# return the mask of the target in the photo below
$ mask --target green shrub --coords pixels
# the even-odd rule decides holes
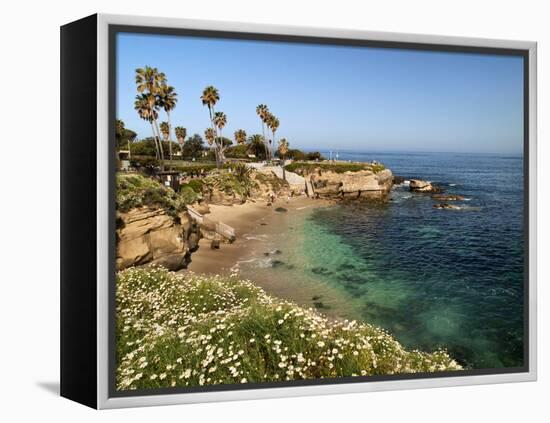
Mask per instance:
[[[251,177],[251,170],[242,164],[234,165],[226,165],[232,169],[227,169],[227,168],[208,173],[210,174],[203,179],[203,183],[210,189],[217,189],[230,195],[234,194],[242,196],[249,196],[251,191],[256,185],[254,181]],[[243,170],[242,165],[247,169]]]
[[[356,172],[363,170],[369,170],[377,173],[385,169],[384,165],[380,164],[370,165],[372,164],[364,163],[328,162],[326,163],[322,162],[318,163],[304,162],[294,162],[284,167],[286,170],[304,175],[306,174],[310,174],[318,170],[325,171],[329,171],[337,173]]]
[[[163,208],[171,215],[176,216],[177,213],[185,209],[185,204],[182,200],[170,187],[166,187],[154,179],[137,174],[122,174],[120,173],[116,175],[116,207],[119,212],[126,212],[133,208],[146,206],[156,208]]]
[[[265,186],[269,186],[273,192],[278,192],[284,188],[289,186],[288,182],[284,180],[279,178],[275,175],[271,173],[256,172],[254,178],[255,176],[256,181]]]
[[[353,321],[329,319],[312,310],[270,296],[250,282],[230,277],[172,273],[157,267],[131,268],[118,273],[116,283],[116,352],[117,356],[116,387],[120,390],[280,381],[285,380],[311,379],[457,370],[462,369],[445,351],[439,350],[432,353],[405,350],[391,335],[378,327]]]
[[[203,188],[204,184],[202,180],[198,179],[192,179],[186,184],[190,187],[197,193],[202,193]]]
[[[202,195],[201,193],[194,190],[190,185],[185,184],[180,186],[179,194],[181,202],[182,202],[187,205],[192,204],[202,199]]]

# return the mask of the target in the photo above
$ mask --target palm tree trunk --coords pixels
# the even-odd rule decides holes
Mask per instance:
[[[273,151],[276,151],[275,133],[275,132],[276,131],[272,131],[273,136],[271,148],[271,153],[273,156]]]
[[[151,121],[151,124],[153,135],[155,147],[156,159],[159,160],[160,160],[160,155],[158,143],[157,137],[153,121]]]
[[[163,171],[165,170],[164,165],[164,153],[163,149],[162,140],[160,133],[160,131],[157,120],[155,118],[154,120],[155,128],[156,128],[159,145],[160,155],[161,171]]]
[[[264,130],[265,125],[262,119],[262,131],[263,141],[266,157],[266,161],[270,160],[269,159],[268,142],[268,141],[265,136],[265,128]]]
[[[171,136],[172,130],[170,117],[170,113],[167,111],[166,110],[167,116],[169,133],[168,136],[169,147],[170,163],[170,170],[172,170],[172,162],[173,158],[172,153],[172,143]]]
[[[224,140],[223,142],[222,131],[220,127],[220,147],[219,145],[220,151],[220,161],[222,166],[225,160],[224,151],[225,151]]]
[[[215,152],[216,160],[216,165],[217,169],[221,169],[221,156],[220,149],[219,145],[217,141],[218,135],[218,129],[214,122],[213,117],[215,115],[215,111],[214,106],[212,106],[210,115],[212,128],[214,132],[214,141],[213,143]]]

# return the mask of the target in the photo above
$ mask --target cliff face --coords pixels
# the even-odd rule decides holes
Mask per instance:
[[[116,265],[118,270],[133,266],[147,264],[154,264],[161,265],[171,270],[178,270],[185,267],[189,262],[190,252],[197,248],[200,237],[200,231],[187,212],[180,212],[177,219],[166,214],[165,209],[156,209],[148,207],[139,207],[118,215],[121,222],[116,232],[118,236]]]
[[[339,173],[327,171],[317,173],[310,176],[311,184],[315,195],[324,198],[384,198],[391,190],[393,183],[393,177],[392,173],[389,169],[385,169],[376,173],[369,170],[363,170],[352,172]]]

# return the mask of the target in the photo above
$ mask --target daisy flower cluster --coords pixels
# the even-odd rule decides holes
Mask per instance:
[[[208,276],[189,273],[184,275],[171,272],[159,267],[129,268],[117,274],[116,310],[117,364],[116,385],[119,390],[211,385],[394,374],[403,373],[460,370],[461,366],[442,349],[431,353],[405,349],[386,331],[368,324],[345,320],[333,320],[323,316],[313,309],[306,309],[289,302],[274,298],[249,281],[240,280],[235,276]]]

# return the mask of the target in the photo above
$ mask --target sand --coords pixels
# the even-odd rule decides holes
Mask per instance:
[[[210,205],[211,213],[206,215],[209,219],[222,222],[234,228],[236,235],[236,240],[232,243],[221,243],[219,249],[210,249],[210,240],[200,239],[198,250],[191,254],[191,262],[183,272],[192,271],[196,273],[215,274],[228,274],[240,259],[247,256],[250,246],[254,241],[256,232],[260,231],[263,225],[269,225],[271,220],[279,214],[276,210],[279,206],[287,209],[287,213],[291,213],[308,208],[325,206],[330,203],[325,200],[313,199],[303,196],[286,199],[278,199],[269,207],[264,200],[249,201],[244,204],[231,206],[217,205]]]

